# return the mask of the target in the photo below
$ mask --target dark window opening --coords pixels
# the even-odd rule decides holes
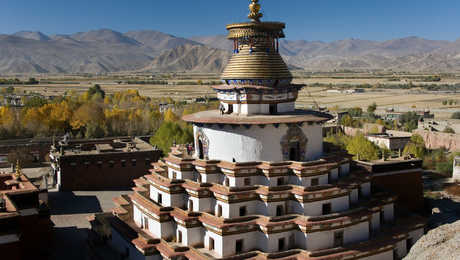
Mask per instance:
[[[228,107],[227,114],[232,114],[233,112],[233,105],[232,104],[228,104]]]
[[[247,210],[246,206],[243,206],[239,208],[239,215],[241,216],[245,216],[247,214]]]
[[[200,173],[198,173],[197,180],[198,183],[201,183],[202,182],[202,178]]]
[[[122,160],[124,161],[121,161],[121,165],[122,167],[126,167],[126,161]]]
[[[292,142],[290,143],[289,144],[289,160],[294,161],[300,161],[300,146],[299,142]]]
[[[280,238],[278,241],[278,251],[282,251],[285,250],[285,238]]]
[[[132,160],[131,162],[132,166],[136,166],[137,162],[136,160]]]
[[[150,166],[151,161],[149,160],[151,159],[146,159],[145,162],[145,166]]]
[[[199,155],[199,159],[203,160],[204,158],[203,144],[201,140],[198,140],[198,145]]]
[[[144,217],[144,221],[143,226],[144,229],[148,229],[148,218],[146,217]]]
[[[243,240],[238,240],[236,241],[235,250],[237,254],[239,253],[242,253],[243,251]]]
[[[158,202],[157,200],[158,204],[162,204],[162,194],[158,193]]]
[[[251,179],[249,178],[245,178],[244,181],[244,185],[246,186],[250,186],[251,184]]]
[[[214,239],[210,237],[209,238],[209,242],[208,240],[209,244],[208,247],[209,245],[209,250],[212,250],[210,251],[214,250]]]
[[[380,212],[380,224],[382,225],[386,224],[385,223],[384,211],[382,209]]]
[[[322,207],[322,214],[325,215],[331,214],[331,203],[325,203],[327,204],[323,204]]]
[[[319,179],[318,178],[314,178],[312,179],[311,180],[311,186],[318,186],[319,184]]]
[[[342,231],[336,231],[338,232],[334,232],[334,247],[339,247],[343,246],[344,240],[343,242],[344,238],[344,232]]]
[[[114,162],[110,161],[112,162],[109,162],[109,166],[110,168],[114,168]]]
[[[413,240],[412,238],[408,238],[406,241],[406,247],[408,253],[413,245]]]
[[[278,113],[277,108],[277,104],[270,104],[269,107],[269,111],[270,115],[276,115]]]
[[[193,202],[194,201],[190,200],[188,202],[188,211],[193,211],[194,210],[193,206]]]
[[[281,216],[285,214],[284,211],[284,207],[282,205],[278,205],[276,208],[276,216]]]
[[[219,205],[217,207],[217,214],[216,212],[217,217],[221,217],[222,215],[222,207],[223,206]]]
[[[281,177],[277,179],[277,185],[280,186],[284,185],[284,179],[285,178]]]
[[[178,243],[182,243],[182,231],[179,230],[178,233],[178,237],[177,241]]]
[[[225,177],[225,184],[224,185],[228,187],[229,186],[230,186],[229,182],[229,178],[227,177]]]

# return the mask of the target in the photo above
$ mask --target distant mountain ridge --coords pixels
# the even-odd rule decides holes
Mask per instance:
[[[210,72],[218,72],[222,71],[231,54],[232,43],[223,35],[199,36],[187,39],[156,31],[148,30],[133,31],[122,33],[108,29],[101,29],[67,35],[47,35],[40,32],[23,31],[10,35],[0,35],[0,74],[72,73],[101,73],[129,71],[165,72],[169,71]],[[385,70],[418,72],[422,71],[439,72],[460,72],[460,40],[452,42],[446,41],[429,40],[417,37],[407,37],[385,41],[374,41],[351,39],[329,42],[297,40],[293,41],[282,39],[280,47],[280,52],[290,68],[311,71],[361,70]]]

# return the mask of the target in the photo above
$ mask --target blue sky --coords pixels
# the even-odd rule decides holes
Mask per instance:
[[[203,35],[225,34],[225,24],[247,20],[248,7],[249,0],[80,0],[0,0],[0,34],[8,34],[23,30],[41,31],[48,34],[66,34],[103,28],[107,28],[123,32],[144,29],[156,30],[184,37]],[[287,22],[287,39],[296,40],[300,39],[330,41],[348,38],[357,38],[369,40],[384,40],[401,37],[414,36],[440,40],[454,40],[460,37],[460,0],[389,0],[383,1],[365,0],[261,0],[264,19]]]

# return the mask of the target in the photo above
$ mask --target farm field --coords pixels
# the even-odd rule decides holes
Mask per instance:
[[[388,85],[403,84],[407,83],[406,79],[390,83],[386,77],[348,77],[320,76],[322,77],[300,78],[295,79],[294,83],[308,85],[298,94],[297,107],[307,108],[311,107],[316,103],[322,107],[332,108],[336,106],[340,108],[361,107],[365,109],[375,101],[378,106],[378,112],[391,107],[396,111],[422,110],[429,109],[439,118],[447,118],[454,112],[460,110],[460,93],[437,91],[428,91],[422,88],[402,89],[396,89],[384,88]],[[168,80],[171,82],[183,84],[177,85],[172,84],[164,85],[138,84],[128,84],[112,79],[91,80],[80,78],[56,84],[48,84],[15,86],[18,91],[36,92],[46,96],[59,96],[71,92],[82,93],[95,84],[99,84],[108,94],[129,89],[136,89],[142,95],[154,98],[170,97],[177,100],[216,95],[209,85],[185,85],[186,80]],[[349,86],[350,90],[364,84],[369,84],[373,86],[379,84],[379,88],[366,88],[364,93],[332,93],[326,91],[338,87]],[[416,82],[415,85],[434,84],[459,84],[460,80],[456,76],[437,82]],[[455,100],[459,103],[450,106],[441,104],[446,100]],[[212,81],[208,78],[202,78],[203,82]],[[320,87],[311,86],[315,84],[324,84]],[[187,80],[197,82],[197,78]]]

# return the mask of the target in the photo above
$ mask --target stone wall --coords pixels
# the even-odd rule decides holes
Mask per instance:
[[[460,134],[452,134],[437,132],[433,132],[422,130],[416,130],[412,133],[422,136],[425,142],[426,147],[429,149],[435,149],[444,148],[452,152],[456,151],[460,151]]]

